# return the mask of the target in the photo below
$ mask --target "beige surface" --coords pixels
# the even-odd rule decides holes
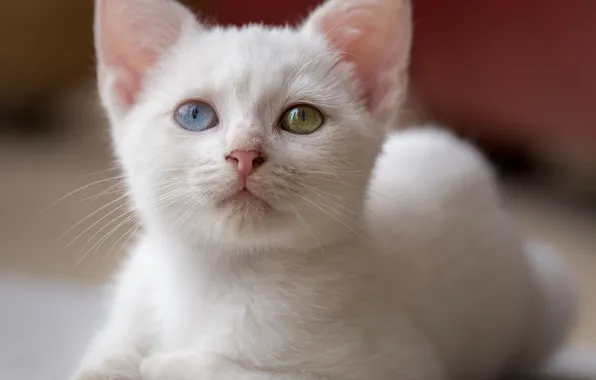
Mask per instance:
[[[86,282],[102,282],[120,257],[120,248],[128,239],[128,232],[134,231],[132,221],[120,224],[125,218],[116,219],[126,208],[115,210],[123,202],[116,202],[84,220],[61,239],[57,238],[82,219],[119,197],[123,193],[112,187],[118,179],[95,183],[72,195],[44,211],[52,203],[75,189],[119,175],[118,170],[104,170],[112,167],[104,124],[88,120],[101,120],[93,108],[79,104],[78,118],[70,121],[75,125],[63,139],[42,144],[27,144],[4,140],[0,141],[0,266],[2,270],[33,273]],[[581,308],[578,326],[573,335],[573,340],[578,343],[596,345],[596,216],[583,215],[550,203],[535,192],[510,189],[506,192],[508,205],[520,222],[521,228],[531,235],[542,238],[566,253],[566,257],[576,271],[581,294]],[[109,232],[112,236],[100,245],[101,239]],[[108,195],[96,196],[107,189]]]

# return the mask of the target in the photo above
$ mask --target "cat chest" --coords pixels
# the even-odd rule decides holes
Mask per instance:
[[[292,302],[280,298],[274,294],[256,296],[244,291],[231,291],[218,294],[200,294],[184,299],[170,300],[167,307],[161,307],[158,314],[161,326],[160,331],[160,350],[168,351],[187,350],[206,350],[236,356],[241,356],[261,350],[270,353],[286,345],[288,339],[296,338],[303,316],[290,311]]]
[[[155,351],[170,352],[189,350],[199,352],[211,352],[265,366],[281,361],[290,365],[305,365],[304,360],[312,363],[323,359],[320,354],[323,347],[329,343],[335,346],[349,334],[334,319],[323,310],[330,310],[305,302],[283,292],[277,291],[252,293],[243,290],[236,292],[227,292],[218,296],[202,294],[185,300],[170,300],[169,308],[161,308],[159,318],[161,323],[159,344]],[[311,358],[304,353],[313,353]]]

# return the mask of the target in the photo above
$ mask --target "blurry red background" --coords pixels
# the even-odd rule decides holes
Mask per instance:
[[[412,61],[412,72],[414,87],[424,100],[430,111],[443,120],[474,135],[515,144],[557,144],[564,140],[569,143],[596,148],[596,65],[596,0],[576,0],[568,2],[557,0],[414,0],[415,40]],[[240,24],[251,21],[280,24],[299,21],[320,1],[315,0],[255,0],[251,1],[225,0],[207,2],[189,1],[220,22]]]

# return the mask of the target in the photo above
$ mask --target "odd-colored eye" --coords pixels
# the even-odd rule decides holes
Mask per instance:
[[[322,126],[324,122],[324,116],[319,110],[312,106],[308,105],[298,105],[290,108],[283,114],[279,122],[279,127],[291,133],[298,134],[309,134],[314,132]]]
[[[205,131],[218,125],[219,121],[214,109],[209,105],[207,103],[196,100],[191,100],[181,105],[176,109],[174,117],[177,123],[183,128],[189,131],[196,132]]]

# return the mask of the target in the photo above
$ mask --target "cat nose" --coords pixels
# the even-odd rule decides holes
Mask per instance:
[[[253,172],[266,161],[265,155],[259,150],[235,150],[229,154],[226,158],[226,160],[236,165],[237,170],[241,177],[244,182],[249,176]]]

